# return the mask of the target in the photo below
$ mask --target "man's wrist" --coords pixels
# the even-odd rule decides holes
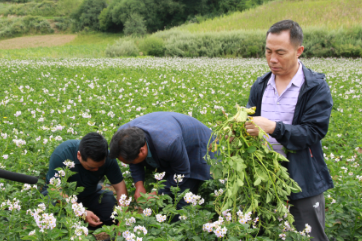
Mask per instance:
[[[135,183],[135,185],[136,189],[143,188],[144,188],[144,186],[143,181],[139,181]]]
[[[267,133],[269,134],[273,134],[275,130],[276,126],[276,122],[274,121],[270,121],[269,129],[268,129]]]

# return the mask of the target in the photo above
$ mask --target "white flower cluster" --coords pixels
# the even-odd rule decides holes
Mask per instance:
[[[125,219],[127,227],[128,226],[130,226],[134,223],[136,223],[136,219],[133,217],[130,218],[126,219],[128,218]]]
[[[223,179],[219,179],[219,181],[221,184],[225,184],[226,181],[227,183],[227,178]]]
[[[218,189],[220,190],[214,190],[214,193],[216,197],[219,196],[221,196],[223,193],[224,192],[223,189]]]
[[[137,225],[139,226],[135,226],[133,231],[135,231],[133,232],[138,234],[136,235],[140,235],[142,231],[145,236],[147,233],[147,229],[143,226]]]
[[[132,197],[130,197],[127,201],[127,196],[124,194],[122,194],[119,200],[119,204],[122,206],[129,206],[132,200]]]
[[[4,183],[0,183],[0,189],[4,191],[5,190]]]
[[[161,172],[163,173],[156,173],[154,177],[155,177],[155,179],[159,181],[162,180],[165,175],[165,172]]]
[[[252,214],[251,212],[244,214],[243,213],[243,212],[239,210],[237,213],[237,214],[239,218],[239,223],[244,224],[245,224],[251,220],[251,214]]]
[[[75,223],[72,227],[73,228],[75,228],[75,235],[70,238],[70,240],[74,240],[78,238],[80,240],[82,240],[81,236],[85,235],[86,237],[88,234],[88,228],[83,226],[81,226],[81,222],[77,222],[79,223]]]
[[[146,216],[150,216],[152,214],[152,210],[149,208],[147,208],[143,210],[143,214]]]
[[[19,204],[19,199],[18,201],[15,197],[13,200],[14,201],[7,200],[6,202],[2,202],[1,207],[0,205],[1,209],[9,208],[7,209],[11,210],[9,211],[16,210],[20,211],[21,207]]]
[[[123,231],[122,235],[125,239],[127,241],[142,241],[142,238],[140,237],[136,237],[135,234],[132,233],[128,230],[124,232]]]
[[[200,205],[204,203],[204,199],[199,196],[200,195],[195,195],[191,192],[188,192],[184,197],[185,202],[187,203],[191,203],[194,205],[192,206]]]
[[[58,125],[57,125],[51,128],[52,133],[53,132],[59,131],[63,130],[64,126]]]
[[[156,217],[157,221],[161,223],[165,221],[166,219],[166,215],[157,214]]]
[[[25,141],[21,139],[14,139],[13,141],[16,145],[17,147],[21,147],[21,146],[26,144],[26,141]]]
[[[22,192],[30,190],[32,188],[37,188],[37,185],[33,185],[33,187],[29,184],[24,184],[23,189],[20,191]],[[1,188],[1,183],[0,186]]]
[[[186,176],[179,174],[180,175],[174,174],[174,175],[174,181],[177,183],[179,183],[183,181],[183,178]]]
[[[75,167],[75,163],[74,162],[70,160],[67,160],[63,162],[64,165],[69,168],[74,168]]]
[[[300,234],[302,236],[310,237],[310,235],[312,228],[310,225],[306,224],[305,223],[305,228],[304,230],[299,232],[297,231],[292,227],[290,225],[288,221],[285,221],[284,224],[283,232],[289,231]],[[284,233],[280,234],[279,235],[279,239],[280,237],[283,241],[284,240],[286,239],[286,234]]]
[[[227,228],[226,227],[222,227],[222,224],[224,220],[222,217],[219,217],[219,220],[212,223],[207,223],[203,225],[203,231],[209,232],[214,232],[215,235],[219,238],[221,238],[225,236],[227,232]]]
[[[56,227],[56,218],[52,215],[54,214],[43,213],[45,210],[45,206],[43,203],[38,205],[38,209],[34,210],[35,211],[29,210],[28,209],[26,213],[28,214],[30,213],[34,218],[38,227],[40,228],[40,232],[44,232],[44,229],[52,229]]]
[[[184,220],[184,222],[187,218],[187,216],[183,215],[181,216],[179,216],[180,221],[181,220]]]
[[[53,177],[49,180],[49,183],[56,186],[56,187],[60,187],[61,183],[61,180],[59,178]]]
[[[87,214],[86,209],[84,208],[82,203],[79,203],[79,204],[75,202],[72,204],[72,208],[76,216],[81,217],[85,217]]]
[[[77,196],[75,195],[69,197],[67,197],[66,200],[67,203],[76,203],[77,201]]]
[[[64,170],[60,170],[56,173],[55,174],[54,176],[57,177],[59,177],[63,176],[64,178],[65,174]]]
[[[231,209],[228,209],[224,211],[223,210],[222,214],[226,220],[227,221],[231,221],[232,220],[232,216],[230,212]]]

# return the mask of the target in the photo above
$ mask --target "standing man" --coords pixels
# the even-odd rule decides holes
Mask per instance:
[[[117,201],[123,193],[127,195],[126,186],[120,169],[116,160],[108,158],[108,144],[105,138],[101,135],[97,133],[89,133],[80,140],[69,140],[62,143],[55,149],[50,158],[49,169],[45,179],[48,184],[50,179],[55,176],[57,167],[65,167],[64,161],[69,160],[73,161],[75,165],[70,170],[77,173],[68,179],[68,182],[77,182],[77,187],[84,187],[84,189],[77,197],[77,202],[82,204],[88,209],[85,221],[89,223],[92,230],[103,225],[110,225],[114,224],[111,215],[117,202],[112,192],[105,192],[98,183],[105,175],[111,183],[115,190],[117,195]],[[45,196],[47,193],[47,189],[42,192]]]
[[[326,82],[324,74],[317,73],[305,67],[298,59],[305,49],[302,45],[303,33],[298,23],[290,20],[283,20],[271,26],[266,35],[266,47],[265,54],[271,72],[259,77],[251,88],[247,107],[257,106],[253,121],[246,124],[246,128],[249,134],[257,136],[259,131],[258,126],[271,136],[269,140],[274,150],[287,157],[289,161],[286,165],[290,175],[301,187],[302,192],[291,194],[290,199],[292,206],[290,210],[295,219],[294,225],[298,231],[303,231],[307,222],[312,228],[311,235],[315,241],[329,240],[324,232],[325,224],[325,200],[322,192],[333,187],[333,183],[324,159],[321,142],[328,130],[329,120],[333,103],[329,87]],[[292,151],[286,153],[284,149]]]
[[[174,175],[183,175],[183,180],[178,185],[182,191],[189,189],[192,193],[197,194],[199,186],[206,180],[210,179],[210,167],[204,159],[211,134],[211,130],[203,124],[194,118],[179,113],[169,112],[155,112],[139,117],[120,127],[118,131],[114,134],[110,143],[110,154],[112,158],[116,157],[125,164],[129,164],[132,176],[136,189],[134,197],[136,199],[140,197],[142,193],[147,193],[144,186],[145,174],[144,167],[161,170],[166,172],[166,185],[163,190],[159,190],[159,194],[165,194],[172,195],[170,187],[177,185],[174,179]],[[177,205],[178,210],[187,203],[182,199]],[[213,158],[213,152],[209,155]]]

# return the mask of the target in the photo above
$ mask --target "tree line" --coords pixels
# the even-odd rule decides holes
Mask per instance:
[[[106,0],[86,0],[70,15],[73,20],[74,18],[73,31],[80,31],[85,29],[108,32],[123,32],[127,35],[136,35],[138,36],[170,28],[174,26],[180,25],[186,22],[199,22],[205,19],[222,15],[230,12],[241,11],[260,5],[271,0],[111,0],[107,2]]]

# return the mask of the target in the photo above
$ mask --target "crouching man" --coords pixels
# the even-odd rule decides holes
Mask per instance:
[[[116,192],[118,201],[122,194],[127,194],[126,186],[120,169],[116,160],[108,157],[108,144],[105,138],[101,135],[97,133],[89,133],[80,140],[69,140],[62,143],[55,149],[50,158],[49,169],[46,178],[47,185],[52,177],[58,172],[55,169],[59,167],[65,167],[64,160],[71,160],[76,164],[70,170],[77,173],[68,179],[68,182],[77,182],[77,187],[84,187],[84,189],[77,197],[77,202],[83,204],[87,209],[87,213],[85,221],[89,223],[90,229],[94,229],[106,225],[110,225],[114,224],[111,215],[117,202],[112,192],[105,192],[98,183],[105,175],[110,181]],[[47,196],[48,191],[45,189],[42,193]]]
[[[173,196],[169,187],[177,185],[173,175],[181,175],[183,180],[178,185],[182,192],[188,188],[192,193],[197,194],[200,186],[204,181],[210,179],[210,167],[204,159],[207,151],[207,147],[211,134],[211,130],[206,126],[194,118],[179,113],[169,112],[155,112],[137,118],[119,128],[112,138],[110,145],[110,154],[112,158],[117,157],[122,163],[129,164],[131,173],[136,189],[134,197],[138,199],[142,193],[147,193],[144,186],[145,176],[145,169],[153,169],[157,168],[159,172],[166,172],[165,180],[166,178],[165,188],[159,191],[158,193]],[[177,204],[177,209],[180,209],[187,204],[183,199]],[[213,153],[210,153],[210,157],[213,157]],[[150,193],[156,195],[157,193]]]

